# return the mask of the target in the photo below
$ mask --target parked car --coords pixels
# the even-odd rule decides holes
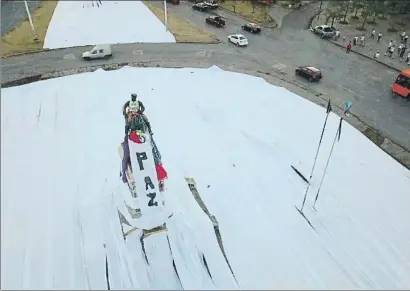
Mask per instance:
[[[237,45],[238,46],[247,46],[248,44],[248,40],[244,35],[240,34],[233,34],[228,36],[228,41],[232,43]]]
[[[98,45],[94,46],[92,50],[84,52],[82,56],[84,60],[98,59],[110,57],[112,56],[111,46],[106,44],[102,45]]]
[[[330,38],[336,35],[336,29],[332,27],[325,25],[319,25],[321,26],[316,26],[313,30],[314,33],[319,35],[323,38]]]
[[[192,6],[193,9],[196,10],[201,11],[205,11],[209,9],[208,5],[204,4],[206,3],[200,2],[202,3],[197,3],[193,5]]]
[[[212,0],[206,0],[204,3],[211,9],[217,9],[219,6],[217,2],[218,1]]]
[[[225,22],[221,17],[217,16],[210,16],[206,18],[206,23],[213,25],[217,27],[223,27],[225,24]]]
[[[242,30],[243,30],[253,33],[260,33],[261,31],[261,30],[260,26],[254,23],[247,23],[249,24],[242,25]]]
[[[321,71],[317,68],[312,66],[300,66],[295,69],[295,71],[296,75],[300,76],[308,80],[310,81],[308,82],[317,82],[322,79],[322,75]]]
[[[170,3],[175,5],[179,5],[180,4],[180,0],[166,0],[167,3]]]

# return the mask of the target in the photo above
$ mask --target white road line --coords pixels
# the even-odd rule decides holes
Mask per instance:
[[[71,60],[76,58],[75,57],[74,54],[67,54],[66,56],[65,54],[63,58],[67,60]]]
[[[275,63],[270,67],[274,68],[272,69],[281,70],[287,67],[287,65],[281,63],[276,61],[273,62]]]

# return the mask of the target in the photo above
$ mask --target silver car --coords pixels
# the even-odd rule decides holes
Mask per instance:
[[[316,26],[313,31],[314,33],[318,34],[323,38],[330,38],[334,36],[336,32],[337,31],[333,28],[329,26],[325,25],[319,25],[321,26]]]

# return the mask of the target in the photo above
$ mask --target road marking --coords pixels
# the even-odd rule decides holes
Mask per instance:
[[[275,63],[270,67],[274,68],[272,69],[281,70],[287,67],[288,66],[284,64],[276,61],[273,62]]]
[[[197,52],[196,51],[196,55],[204,57],[206,57],[206,52],[207,54],[206,50],[201,50]]]
[[[338,83],[335,84],[337,85],[346,91],[347,91],[355,95],[357,95],[357,93],[350,89]]]
[[[74,54],[67,54],[66,56],[65,54],[63,58],[67,60],[71,60],[75,59],[75,58]]]
[[[143,55],[143,50],[135,50],[137,51],[133,51],[133,55]]]

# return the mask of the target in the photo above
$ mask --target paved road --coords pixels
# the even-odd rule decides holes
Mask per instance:
[[[24,20],[28,18],[25,8],[24,1],[6,1],[2,0],[1,3],[1,35],[3,36],[17,25],[21,23]],[[41,3],[41,1],[27,1],[30,11],[35,11]]]
[[[365,122],[379,130],[389,138],[410,149],[410,103],[402,99],[391,99],[390,94],[390,85],[398,73],[387,69],[383,66],[355,54],[347,55],[343,49],[336,47],[329,42],[323,41],[307,30],[300,30],[300,26],[289,26],[289,21],[284,19],[282,29],[264,29],[262,35],[251,35],[247,34],[250,44],[248,48],[238,48],[226,42],[227,34],[240,32],[240,24],[245,22],[237,17],[222,11],[217,11],[221,16],[225,17],[227,24],[225,28],[220,29],[208,26],[204,22],[206,14],[192,10],[189,5],[182,4],[178,6],[169,5],[169,10],[184,19],[208,30],[217,35],[223,42],[217,45],[171,44],[130,44],[114,46],[114,56],[108,63],[119,63],[133,61],[146,61],[181,64],[196,66],[200,64],[222,64],[255,71],[267,72],[315,91],[327,96],[331,96],[334,103],[341,104],[347,99],[351,100],[354,106],[352,111]],[[81,60],[81,55],[85,48],[74,48],[44,53],[34,54],[6,59],[2,61],[3,82],[30,74],[38,74],[53,71],[86,66],[87,62]],[[293,69],[299,64],[311,64],[320,67],[324,73],[324,79],[318,84],[313,84],[296,77]],[[94,64],[102,64],[108,61],[95,61]]]

